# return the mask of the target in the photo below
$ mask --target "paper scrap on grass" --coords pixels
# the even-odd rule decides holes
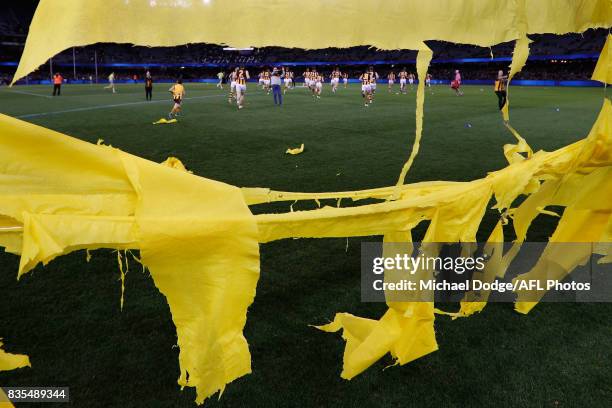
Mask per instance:
[[[302,153],[304,150],[304,144],[302,143],[300,147],[296,148],[288,148],[285,153],[288,154],[292,155],[296,155]]]
[[[161,118],[157,121],[152,123],[155,125],[160,124],[173,124],[178,122],[177,119],[173,118],[171,119]]]

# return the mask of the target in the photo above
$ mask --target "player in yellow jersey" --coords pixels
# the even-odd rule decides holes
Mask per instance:
[[[361,82],[361,86],[362,96],[364,100],[364,106],[367,107],[371,104],[372,100],[371,76],[370,70],[366,70],[359,78]]]
[[[185,89],[182,83],[182,79],[177,79],[176,83],[172,85],[169,91],[172,95],[173,100],[174,104],[173,107],[168,116],[169,119],[176,118],[174,117],[178,116],[182,109],[182,102],[184,98],[185,94]]]
[[[392,92],[392,88],[395,82],[396,76],[394,72],[392,71],[390,71],[387,76],[388,82],[388,92],[390,93]]]
[[[246,90],[246,81],[250,78],[249,73],[244,67],[240,67],[236,73],[236,96],[238,108],[241,109],[244,107],[244,102]]]

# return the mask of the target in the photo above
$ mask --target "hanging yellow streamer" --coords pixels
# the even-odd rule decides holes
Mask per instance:
[[[400,186],[404,184],[406,176],[414,161],[419,151],[423,127],[423,112],[425,93],[425,78],[427,74],[427,70],[433,55],[432,51],[424,44],[422,44],[417,55],[417,73],[419,80],[417,88],[416,111],[416,123],[415,140],[408,160],[404,165],[401,171],[393,198],[397,198],[400,191]]]
[[[591,78],[593,80],[599,81],[605,84],[612,84],[612,33],[607,36],[606,42],[602,51],[599,58]]]

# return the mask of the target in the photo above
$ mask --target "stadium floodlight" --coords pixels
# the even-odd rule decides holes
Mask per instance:
[[[224,47],[223,50],[226,51],[251,51],[255,49],[252,47],[237,48],[235,47]]]

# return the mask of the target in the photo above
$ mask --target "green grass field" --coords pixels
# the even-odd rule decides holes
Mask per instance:
[[[526,317],[513,312],[513,304],[491,304],[480,315],[454,321],[444,317],[436,318],[436,331],[440,350],[405,366],[385,369],[392,361],[388,356],[350,382],[340,379],[344,342],[339,335],[320,332],[308,325],[327,323],[339,310],[377,319],[385,309],[385,304],[360,303],[360,241],[379,240],[379,236],[347,239],[285,240],[261,246],[261,276],[254,305],[250,308],[245,333],[251,347],[253,372],[229,385],[219,401],[215,396],[204,404],[209,407],[369,407],[579,407],[612,405],[612,345],[611,304],[540,304]],[[138,85],[119,85],[117,95],[103,90],[102,85],[64,86],[62,97],[50,98],[50,87],[31,86],[0,89],[0,112],[95,143],[98,139],[133,154],[159,162],[174,155],[198,175],[240,186],[311,192],[362,189],[394,184],[414,138],[415,91],[405,95],[389,94],[381,84],[374,105],[365,110],[356,85],[332,95],[327,84],[322,99],[316,101],[301,87],[289,91],[281,108],[272,105],[272,98],[250,83],[246,108],[239,112],[214,85],[186,84],[188,95],[179,124],[153,127],[152,122],[166,115],[171,105],[166,84],[157,84],[153,102],[144,102],[144,90]],[[195,390],[180,390],[176,335],[165,300],[155,287],[149,275],[133,262],[127,276],[124,310],[119,311],[120,285],[116,255],[109,250],[98,250],[88,264],[83,251],[62,257],[16,281],[18,257],[0,254],[0,333],[8,351],[29,354],[33,367],[0,374],[0,386],[69,386],[74,407],[194,407]],[[466,87],[464,97],[455,97],[446,85],[427,89],[422,149],[406,181],[476,179],[506,165],[501,146],[514,140],[501,123],[496,98],[490,87]],[[598,114],[604,90],[591,88],[515,88],[511,89],[512,123],[536,150],[553,150],[585,137]],[[529,240],[544,241],[554,228],[552,217],[541,216],[534,223]],[[290,202],[252,208],[256,213],[289,211]],[[484,219],[479,239],[486,238],[496,218],[492,210]],[[285,149],[305,143],[306,151],[298,156],[284,155]],[[293,209],[314,209],[314,203],[301,203]]]

